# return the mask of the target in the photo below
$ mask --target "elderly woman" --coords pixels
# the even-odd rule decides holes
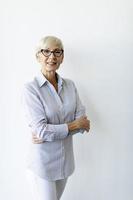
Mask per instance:
[[[24,110],[26,115],[28,124],[31,130],[32,141],[31,140],[27,166],[27,175],[35,200],[59,200],[64,190],[68,178],[74,171],[75,166],[73,150],[73,135],[80,132],[82,133],[85,131],[89,132],[90,127],[90,123],[85,114],[85,109],[80,100],[77,90],[73,81],[62,77],[57,72],[64,57],[64,50],[62,42],[59,38],[52,36],[48,36],[41,39],[36,49],[36,60],[41,64],[41,69],[31,82],[25,84],[22,97],[23,99]]]

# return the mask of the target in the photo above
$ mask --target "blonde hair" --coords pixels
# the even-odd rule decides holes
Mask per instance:
[[[39,51],[40,52],[41,49],[45,48],[48,43],[55,43],[59,48],[64,49],[62,41],[58,38],[54,36],[45,36],[47,37],[43,37],[39,42],[35,49],[35,51],[36,55]]]

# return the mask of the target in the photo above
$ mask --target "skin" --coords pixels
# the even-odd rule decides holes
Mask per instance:
[[[59,67],[62,62],[63,62],[64,54],[63,54],[59,57],[55,57],[53,54],[53,52],[49,57],[45,57],[42,53],[39,53],[37,57],[38,62],[41,64],[41,71],[43,74],[55,88],[58,93],[57,89],[58,90],[56,78],[55,74]],[[60,47],[53,43],[50,43],[46,45],[45,48],[51,50],[60,49]]]
[[[54,87],[57,92],[58,92],[58,84],[56,78],[56,70],[58,70],[60,66],[60,65],[63,61],[64,57],[64,54],[63,54],[59,57],[55,57],[53,53],[48,57],[45,57],[41,52],[37,54],[36,57],[41,66],[41,71],[43,74],[49,81]],[[69,131],[73,131],[73,130],[82,128],[89,132],[90,126],[90,122],[87,118],[87,116],[84,116],[80,118],[75,120],[74,121],[67,124],[68,125],[68,129]],[[60,49],[60,48],[56,43],[52,42],[45,45],[45,49],[47,49],[51,50],[51,51],[56,49]],[[35,133],[32,133],[32,142],[36,144],[39,144],[45,142],[40,139],[41,138],[36,137]]]

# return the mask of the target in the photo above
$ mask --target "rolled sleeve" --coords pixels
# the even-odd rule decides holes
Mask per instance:
[[[68,132],[68,128],[67,124],[63,124],[55,125],[47,124],[45,128],[45,136],[41,137],[45,139],[46,137],[46,140],[48,136],[49,138],[50,142],[51,141],[65,138],[66,136],[67,138]],[[47,132],[47,137],[46,135]]]
[[[64,138],[68,136],[68,127],[66,123],[62,124],[48,124],[44,108],[42,103],[39,97],[34,89],[28,85],[25,85],[25,86],[22,93],[22,104],[24,108],[25,113],[29,127],[30,127],[32,132],[39,138],[43,139],[45,141],[50,141],[59,140]]]
[[[76,106],[75,115],[75,119],[77,119],[81,117],[86,115],[85,110],[85,105],[84,107],[81,101],[76,87],[74,83],[76,97]]]
[[[75,115],[75,119],[77,119],[81,117],[86,116],[86,114],[85,105],[84,107],[80,99],[79,94],[75,85],[73,81],[74,88],[75,89],[76,101],[76,106]],[[85,131],[85,129],[79,129],[77,130],[72,132],[72,134],[76,134],[77,132],[84,133]]]

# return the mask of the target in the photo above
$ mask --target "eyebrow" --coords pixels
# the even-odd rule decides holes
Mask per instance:
[[[63,50],[59,48],[54,48],[56,49],[52,49],[52,51],[55,50]],[[45,50],[51,50],[49,48],[45,48]]]

